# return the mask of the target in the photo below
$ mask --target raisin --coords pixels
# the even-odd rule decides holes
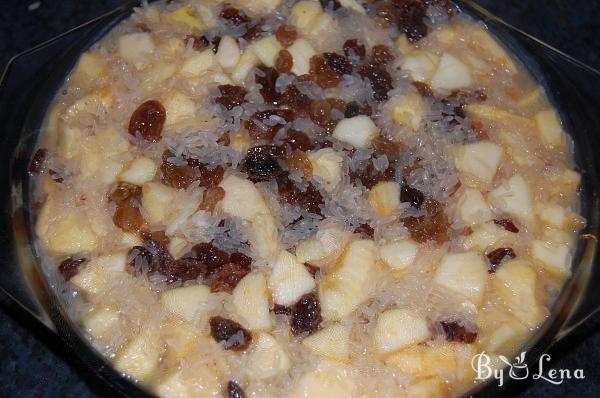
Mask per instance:
[[[209,322],[213,339],[221,344],[224,349],[229,350],[239,351],[247,349],[252,341],[252,337],[250,332],[244,328],[238,323],[229,319],[218,316],[210,318]]]
[[[316,274],[320,271],[320,268],[316,266],[312,265],[308,263],[305,263],[304,266],[313,277],[314,278]]]
[[[350,101],[346,106],[345,112],[344,113],[344,117],[347,118],[351,118],[360,115],[360,105],[355,101]]]
[[[388,93],[393,88],[391,75],[385,69],[382,65],[371,62],[362,66],[361,67],[359,73],[364,79],[368,79],[373,90],[373,100],[380,102],[385,101],[389,98]]]
[[[322,321],[321,310],[319,299],[317,293],[309,293],[302,296],[298,302],[294,304],[291,310],[290,326],[292,334],[296,336],[302,333],[307,332],[311,334],[317,331]]]
[[[247,153],[247,154],[242,163],[242,170],[248,174],[250,179],[254,182],[267,180],[276,177],[282,173],[282,170],[274,153],[276,147],[267,145],[250,148]]]
[[[305,117],[309,115],[310,107],[312,101],[308,96],[304,94],[294,85],[290,85],[286,87],[286,88],[281,97],[280,105],[285,105],[297,115],[300,117]]]
[[[373,238],[375,232],[373,228],[369,224],[365,223],[358,225],[354,230],[354,233],[361,234],[359,235],[364,236],[368,238]]]
[[[235,26],[240,26],[238,25],[246,24],[250,22],[250,18],[242,11],[233,7],[226,7],[222,9],[219,15],[222,18],[228,21]]]
[[[185,257],[188,258],[192,258],[207,266],[207,274],[212,274],[218,271],[223,266],[230,261],[229,255],[225,252],[219,249],[210,243],[200,243],[195,245]]]
[[[480,122],[472,121],[470,125],[470,129],[473,131],[477,138],[477,140],[484,140],[489,138],[488,134],[487,133],[483,127],[483,124]]]
[[[356,39],[352,39],[346,41],[343,46],[344,55],[349,56],[352,54],[356,55],[360,58],[364,58],[366,54],[366,50],[365,46],[361,44]]]
[[[134,275],[139,275],[145,273],[152,274],[157,272],[168,277],[168,281],[172,282],[176,280],[177,276],[173,275],[171,271],[174,261],[166,246],[166,242],[159,239],[147,239],[142,246],[134,246],[129,252],[127,270]]]
[[[375,137],[375,138],[372,142],[372,146],[376,154],[380,156],[386,155],[387,158],[391,166],[399,158],[402,147],[403,147],[401,143],[396,142],[386,137],[380,136]]]
[[[328,66],[340,76],[346,75],[350,75],[353,69],[352,65],[345,56],[335,53],[331,52],[327,52],[322,54],[326,61]]]
[[[186,281],[194,280],[201,276],[205,279],[207,272],[207,266],[194,258],[181,258],[168,263],[168,266],[163,269],[161,273],[165,274],[168,278],[169,281],[173,281],[177,280]]]
[[[234,107],[242,105],[244,103],[244,99],[247,93],[246,89],[240,86],[231,85],[227,84],[228,85],[220,85],[218,88],[220,92],[220,96],[216,98],[215,102],[224,106],[228,110],[232,110]]]
[[[230,262],[244,268],[250,269],[251,264],[252,262],[252,258],[239,252],[235,252],[230,255]]]
[[[255,75],[255,79],[256,83],[261,85],[260,93],[264,100],[268,104],[272,104],[277,105],[281,95],[276,88],[276,82],[279,76],[279,74],[274,68],[270,68],[265,66],[259,66]]]
[[[288,167],[292,170],[296,170],[301,172],[305,178],[310,178],[312,175],[312,165],[306,153],[307,152],[299,151],[297,150],[288,155],[285,160]]]
[[[211,283],[210,281],[211,292],[224,292],[231,293],[238,283],[242,279],[250,272],[249,266],[241,265],[231,262],[225,264],[211,276]]]
[[[290,316],[292,312],[292,308],[277,304],[274,304],[272,310],[273,313],[280,315],[285,315]]]
[[[510,232],[514,233],[518,233],[520,231],[519,230],[515,225],[512,220],[508,219],[495,219],[494,222],[497,225]]]
[[[166,111],[162,104],[155,100],[149,100],[140,105],[133,113],[130,119],[128,130],[129,134],[135,136],[139,134],[144,140],[152,142],[158,142],[161,138],[162,131],[166,118]]]
[[[70,258],[70,257],[61,262],[58,268],[59,271],[66,281],[68,281],[78,273],[80,266],[88,260],[84,258]]]
[[[290,204],[297,205],[309,212],[315,214],[322,215],[320,205],[323,204],[323,198],[319,191],[314,186],[312,183],[308,183],[307,191],[302,191],[298,186],[285,175],[277,179],[278,187],[278,192],[281,198]]]
[[[287,123],[293,120],[294,116],[294,112],[290,110],[280,109],[273,110],[259,111],[254,113],[250,120],[245,121],[245,126],[248,131],[249,135],[255,139],[261,139],[272,140],[278,130],[282,128]]]
[[[110,201],[115,202],[118,206],[125,203],[133,205],[140,199],[142,192],[141,187],[132,184],[126,183],[119,183],[115,189],[110,193],[109,198]]]
[[[292,150],[296,150],[305,152],[314,149],[310,139],[306,133],[297,130],[289,129],[286,138],[284,139],[284,143],[290,146]]]
[[[264,19],[259,19],[258,21],[250,23],[245,34],[241,37],[247,41],[251,41],[261,36],[264,31],[263,28],[264,23],[265,23]]]
[[[432,89],[428,84],[421,82],[415,81],[411,83],[417,90],[422,97],[429,97],[433,98],[434,94]]]
[[[185,37],[184,42],[187,44],[191,39],[192,43],[192,46],[194,50],[201,51],[209,47],[211,43],[210,42],[207,37],[203,35],[201,36],[193,36],[189,35]]]
[[[390,27],[394,23],[395,23],[398,17],[398,11],[395,5],[389,2],[383,2],[379,7],[376,12],[376,20],[382,27],[386,28]]]
[[[406,181],[403,181],[400,192],[400,202],[409,202],[411,206],[419,210],[425,199],[425,195],[420,190],[413,188],[406,183]]]
[[[286,73],[286,74],[290,73],[293,66],[293,58],[290,52],[284,49],[279,51],[279,53],[275,63],[275,69],[280,73]]]
[[[289,25],[282,25],[277,28],[275,34],[276,38],[282,45],[286,47],[291,46],[298,37],[298,35],[294,27]]]
[[[139,231],[144,222],[143,217],[139,208],[128,205],[119,205],[113,216],[113,221],[116,226],[125,232],[135,232]]]
[[[333,88],[337,86],[341,80],[341,75],[331,68],[331,67],[323,55],[314,55],[310,60],[310,74],[316,83],[322,88]]]
[[[199,181],[200,186],[210,188],[219,185],[224,175],[224,170],[222,166],[217,166],[211,169],[207,165],[202,163],[196,159],[190,158],[184,158],[187,162],[183,164],[174,164],[169,159],[174,155],[169,151],[163,152],[163,162],[160,167],[162,175],[162,180],[165,184],[178,189],[187,189],[194,181]]]
[[[52,180],[57,183],[62,183],[64,182],[64,178],[59,175],[58,172],[55,171],[51,169],[49,169],[48,172],[51,177]]]
[[[450,224],[446,215],[443,210],[429,215],[418,217],[408,217],[403,219],[404,226],[408,229],[413,239],[420,243],[424,243],[428,241],[434,241],[440,244],[446,242],[448,239],[448,234],[447,232]]]
[[[428,29],[425,23],[426,11],[426,6],[422,0],[404,0],[398,3],[400,3],[395,14],[397,26],[398,26],[399,30],[405,33],[407,38],[411,43],[415,43],[428,35]]]
[[[353,181],[359,180],[367,189],[372,189],[377,183],[386,181],[390,181],[394,179],[396,171],[395,162],[393,158],[388,157],[390,160],[388,168],[386,170],[382,171],[375,170],[372,161],[368,161],[365,167],[361,169],[354,171],[350,171],[350,176]]]
[[[310,119],[316,124],[324,128],[331,120],[331,104],[326,100],[316,100],[311,102],[309,113]]]
[[[246,394],[242,388],[237,382],[233,381],[229,381],[227,384],[227,398],[246,398]]]
[[[36,151],[33,157],[28,169],[29,174],[34,175],[43,172],[44,166],[46,159],[48,151],[45,149],[41,148]]]
[[[440,324],[444,332],[447,342],[457,342],[469,344],[474,343],[477,337],[477,332],[469,331],[463,326],[456,322],[452,321],[441,321]]]
[[[341,4],[339,0],[319,0],[320,3],[323,9],[330,9],[334,11],[340,8],[341,6]]]
[[[486,254],[490,264],[490,268],[489,272],[494,273],[498,267],[506,260],[515,259],[516,255],[513,249],[504,247],[506,248],[499,248],[492,251]]]
[[[218,203],[224,198],[225,192],[223,188],[218,186],[212,187],[207,189],[204,193],[203,200],[200,206],[200,209],[213,213]]]
[[[216,54],[218,51],[221,39],[221,37],[219,36],[215,36],[212,40],[211,42],[213,54],[214,53]]]
[[[377,45],[372,48],[371,52],[372,54],[372,58],[374,62],[382,64],[386,64],[393,60],[394,56],[391,54],[391,50],[387,46],[383,45]]]

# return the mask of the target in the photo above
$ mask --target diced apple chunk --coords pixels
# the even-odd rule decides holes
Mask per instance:
[[[263,213],[270,213],[267,205],[261,194],[251,181],[235,175],[228,175],[222,181],[220,185],[225,191],[225,196],[221,202],[221,207],[224,212],[231,216],[238,217],[245,220],[250,221],[254,219],[256,215]]]
[[[215,60],[215,56],[212,49],[208,49],[201,52],[193,54],[185,60],[181,68],[181,73],[185,76],[192,77],[196,77],[200,76],[206,72],[213,67]]]
[[[84,78],[93,79],[97,79],[102,77],[106,73],[107,67],[105,62],[101,55],[97,52],[91,52],[89,51],[82,54],[73,73],[74,76]]]
[[[469,188],[463,192],[458,201],[458,210],[461,220],[467,225],[471,225],[483,223],[491,220],[492,216],[491,209],[480,191]]]
[[[188,321],[192,321],[197,313],[208,300],[210,296],[210,288],[205,285],[191,285],[193,286],[182,287],[166,291],[161,294],[160,300],[163,306],[170,312]]]
[[[266,67],[273,67],[280,51],[283,48],[279,42],[274,35],[272,35],[260,39],[252,44],[251,46],[254,53]]]
[[[484,251],[491,246],[500,245],[507,247],[514,246],[519,235],[508,231],[492,222],[487,222],[483,224],[478,224],[473,226],[473,232],[464,239],[464,248],[467,250],[475,250],[483,252]]]
[[[334,324],[323,329],[305,338],[301,343],[315,353],[329,359],[341,361],[346,361],[349,359],[350,345],[350,327],[340,324]]]
[[[529,263],[523,260],[516,259],[505,263],[497,270],[493,279],[493,285],[496,292],[505,303],[511,313],[527,327],[531,329],[537,327],[543,319],[543,312],[535,297],[536,285],[536,275]]]
[[[301,263],[309,263],[320,266],[326,263],[335,261],[341,253],[350,239],[351,233],[334,224],[320,227],[315,237],[299,242],[296,248],[296,256]]]
[[[313,278],[304,265],[297,260],[296,256],[284,250],[282,250],[273,265],[273,268],[268,280],[268,285],[272,293],[273,301],[278,304],[285,306],[289,306],[297,302],[304,294],[308,293],[314,289],[316,285]]]
[[[411,92],[393,102],[393,119],[396,124],[400,126],[406,126],[414,131],[418,130],[422,122],[424,111],[424,105],[421,96],[417,93]]]
[[[439,58],[433,54],[420,51],[416,51],[409,54],[404,60],[401,66],[401,68],[410,72],[411,76],[414,81],[424,82],[429,80],[433,75],[435,73]]]
[[[312,166],[312,175],[320,178],[325,184],[325,191],[332,192],[341,180],[343,157],[331,148],[324,148],[317,151],[308,153],[308,158]]]
[[[362,14],[366,14],[366,11],[364,7],[359,3],[355,0],[340,0],[340,4],[344,7],[355,11]]]
[[[102,340],[110,336],[118,324],[119,320],[119,315],[117,311],[107,308],[104,308],[95,310],[85,315],[82,319],[82,323],[86,331],[95,339]]]
[[[125,269],[127,257],[125,253],[112,254],[96,257],[91,259],[86,266],[70,279],[70,282],[79,290],[89,295],[94,295],[101,294],[109,285],[113,280],[123,275],[127,275]]]
[[[279,245],[279,234],[276,226],[274,217],[269,213],[262,213],[255,216],[251,223],[251,227],[252,235],[250,239],[250,242],[253,248],[258,254],[258,255],[264,259],[269,259],[277,254]]]
[[[121,181],[136,185],[141,186],[153,179],[158,167],[153,160],[145,157],[138,157],[131,162],[124,171],[122,171],[118,178]]]
[[[263,332],[259,333],[250,351],[248,360],[249,366],[248,372],[257,379],[268,379],[288,371],[291,367],[291,360],[281,344],[271,335]]]
[[[118,352],[114,361],[114,365],[116,369],[131,376],[137,380],[143,381],[148,379],[158,367],[160,355],[162,350],[161,343],[158,337],[151,332],[147,331],[140,334],[132,339]]]
[[[339,140],[347,143],[357,148],[364,149],[369,148],[373,139],[378,135],[379,130],[372,120],[367,115],[360,115],[352,118],[343,119],[335,126],[333,133],[333,137]]]
[[[456,369],[457,361],[456,355],[454,349],[454,343],[439,342],[438,341],[423,344],[413,345],[394,353],[385,358],[385,364],[391,366],[395,366],[404,374],[419,377],[425,377],[438,376],[443,378],[447,378],[453,376]]]
[[[510,112],[504,109],[484,104],[469,104],[465,106],[465,112],[467,116],[475,120],[480,121],[480,120],[497,122],[510,121],[514,122],[529,128],[535,128],[534,123],[529,119],[515,113]]]
[[[316,53],[314,49],[310,43],[304,39],[300,38],[295,41],[287,50],[292,56],[293,60],[293,64],[291,72],[299,76],[309,73],[310,67],[310,60]]]
[[[494,329],[485,346],[486,350],[495,353],[507,355],[512,353],[522,342],[529,332],[527,328],[513,318],[512,319],[502,322],[498,327]]]
[[[511,57],[499,43],[490,34],[486,29],[478,26],[471,34],[471,42],[474,48],[484,52],[488,56],[489,60],[501,66],[510,73],[516,73],[517,71],[516,67]]]
[[[459,147],[455,159],[455,165],[461,174],[461,181],[466,182],[472,177],[484,184],[490,184],[494,177],[503,155],[503,149],[498,145],[488,141],[479,142],[465,145]]]
[[[45,236],[49,250],[56,253],[67,254],[73,254],[92,251],[96,249],[100,243],[97,235],[91,227],[86,219],[75,214],[67,214],[55,221],[48,228]]]
[[[236,82],[239,83],[243,82],[254,67],[260,63],[260,60],[254,52],[251,47],[247,47],[244,51],[239,60],[237,64],[234,68],[231,74],[232,79]]]
[[[481,255],[474,252],[466,252],[464,253],[448,253],[442,259],[434,277],[434,283],[454,293],[464,297],[476,305],[480,304],[484,293],[488,276],[487,272],[488,268]]]
[[[456,57],[448,53],[444,53],[441,58],[438,66],[431,80],[431,86],[434,90],[438,91],[442,90],[449,91],[455,90],[467,87],[472,84],[472,80],[470,71],[468,67]]]
[[[170,18],[175,21],[184,23],[188,26],[197,30],[202,30],[207,28],[200,18],[195,15],[194,10],[188,5],[181,7],[174,11],[170,13]]]
[[[562,228],[568,220],[569,216],[569,210],[561,206],[555,204],[549,203],[536,203],[535,210],[541,221],[545,223],[546,225],[558,228]]]
[[[369,192],[368,197],[368,201],[374,211],[381,217],[388,217],[394,214],[400,206],[400,187],[398,183],[393,181],[378,182]]]
[[[489,194],[489,200],[492,205],[502,211],[516,218],[525,225],[531,226],[534,221],[533,196],[530,188],[528,184],[521,175],[517,174],[505,181]]]
[[[175,236],[170,238],[168,247],[169,253],[174,257],[172,258],[178,259],[185,254],[188,250],[188,243],[186,239],[179,237]]]
[[[319,294],[323,317],[328,320],[337,321],[350,314],[366,299],[373,288],[372,283],[376,258],[376,248],[372,240],[358,240],[349,244],[339,267],[325,277],[319,286]]]
[[[78,128],[61,123],[59,126],[57,133],[57,147],[59,155],[67,159],[73,158],[77,152],[80,148],[84,135],[83,131]]]
[[[217,60],[223,68],[227,69],[235,67],[238,63],[241,57],[240,53],[240,49],[236,39],[227,35],[222,37],[219,43],[218,51],[216,55]]]
[[[222,395],[222,386],[216,372],[207,364],[199,366],[195,366],[191,375],[188,369],[182,369],[168,374],[160,380],[154,387],[154,392],[162,398],[177,398],[206,397],[215,398]]]
[[[118,41],[118,47],[119,55],[127,62],[133,65],[138,69],[143,69],[149,62],[149,55],[153,53],[155,48],[151,35],[145,32],[139,33],[131,33],[121,36]]]
[[[388,243],[380,246],[379,249],[379,256],[382,261],[391,268],[397,270],[402,270],[412,265],[415,260],[418,250],[419,244],[410,239],[401,241]]]
[[[407,309],[393,309],[385,311],[379,316],[373,334],[374,345],[380,354],[388,354],[399,350],[408,346],[426,341],[432,336],[426,319]]]
[[[191,99],[181,92],[175,91],[166,98],[164,105],[166,112],[165,126],[173,126],[177,124],[191,119],[196,116],[196,108],[194,103]]]
[[[264,330],[271,328],[271,320],[269,310],[269,304],[267,287],[267,283],[263,275],[256,272],[252,272],[244,277],[238,284],[233,291],[233,303],[239,316],[244,326],[251,330]]]
[[[306,0],[304,0],[296,3],[291,9],[289,19],[291,24],[297,27],[301,31],[307,31],[316,21],[316,20],[323,12],[322,8],[319,2]]]
[[[533,240],[531,243],[531,254],[533,259],[538,261],[542,266],[543,268],[552,273],[561,276],[569,275],[570,270],[570,252],[569,247],[565,244],[554,242],[550,242],[539,240]]]
[[[352,375],[350,367],[339,363],[328,361],[323,361],[316,368],[303,375],[292,388],[289,398],[346,398],[355,396],[355,392],[357,387]]]
[[[438,377],[433,377],[431,378],[421,379],[414,382],[407,387],[406,388],[406,398],[432,398],[443,397],[447,395],[447,389],[443,380]]]
[[[562,127],[561,122],[556,111],[552,109],[541,111],[535,115],[535,121],[540,137],[545,144],[550,147],[563,147],[566,142],[566,137]]]
[[[166,220],[169,210],[169,206],[174,199],[177,192],[175,189],[158,182],[148,182],[142,186],[142,206],[146,211],[148,216],[147,219],[151,224],[166,224]]]

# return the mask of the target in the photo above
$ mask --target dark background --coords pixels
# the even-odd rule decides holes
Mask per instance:
[[[86,369],[71,357],[53,335],[32,321],[20,310],[11,305],[4,297],[0,296],[0,397],[90,397],[115,395],[104,389]],[[507,21],[596,68],[600,68],[600,0],[477,0],[480,4]],[[0,0],[0,69],[14,55],[110,10],[123,2],[123,0],[44,0],[37,2],[30,0]],[[507,392],[507,396],[536,397],[600,397],[600,372],[595,368],[600,362],[600,335],[597,331],[600,325],[600,313],[579,330],[556,345],[550,352],[552,360],[546,368],[567,369],[583,368],[587,379],[566,381],[561,385],[555,386],[542,381],[517,383]]]

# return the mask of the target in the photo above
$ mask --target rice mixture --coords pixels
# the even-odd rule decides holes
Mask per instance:
[[[458,395],[475,385],[471,359],[477,352],[488,352],[495,367],[503,366],[500,355],[512,356],[544,320],[570,270],[575,233],[584,223],[576,211],[579,174],[572,170],[572,145],[543,90],[479,22],[472,21],[446,0],[207,1],[161,1],[142,7],[81,57],[50,110],[41,144],[29,168],[37,183],[39,245],[66,282],[61,290],[95,346],[122,372],[162,397],[430,397]]]

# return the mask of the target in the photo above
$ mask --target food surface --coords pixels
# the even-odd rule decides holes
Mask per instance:
[[[57,287],[94,345],[120,371],[162,397],[449,397],[466,392],[477,382],[471,364],[473,356],[485,350],[497,368],[503,366],[501,356],[513,356],[544,321],[570,272],[577,232],[586,222],[577,212],[580,176],[573,168],[572,143],[543,89],[487,29],[447,0],[187,1],[153,2],[135,10],[132,16],[83,54],[50,108],[39,146],[31,162],[39,249],[45,254],[48,273],[61,276]]]

